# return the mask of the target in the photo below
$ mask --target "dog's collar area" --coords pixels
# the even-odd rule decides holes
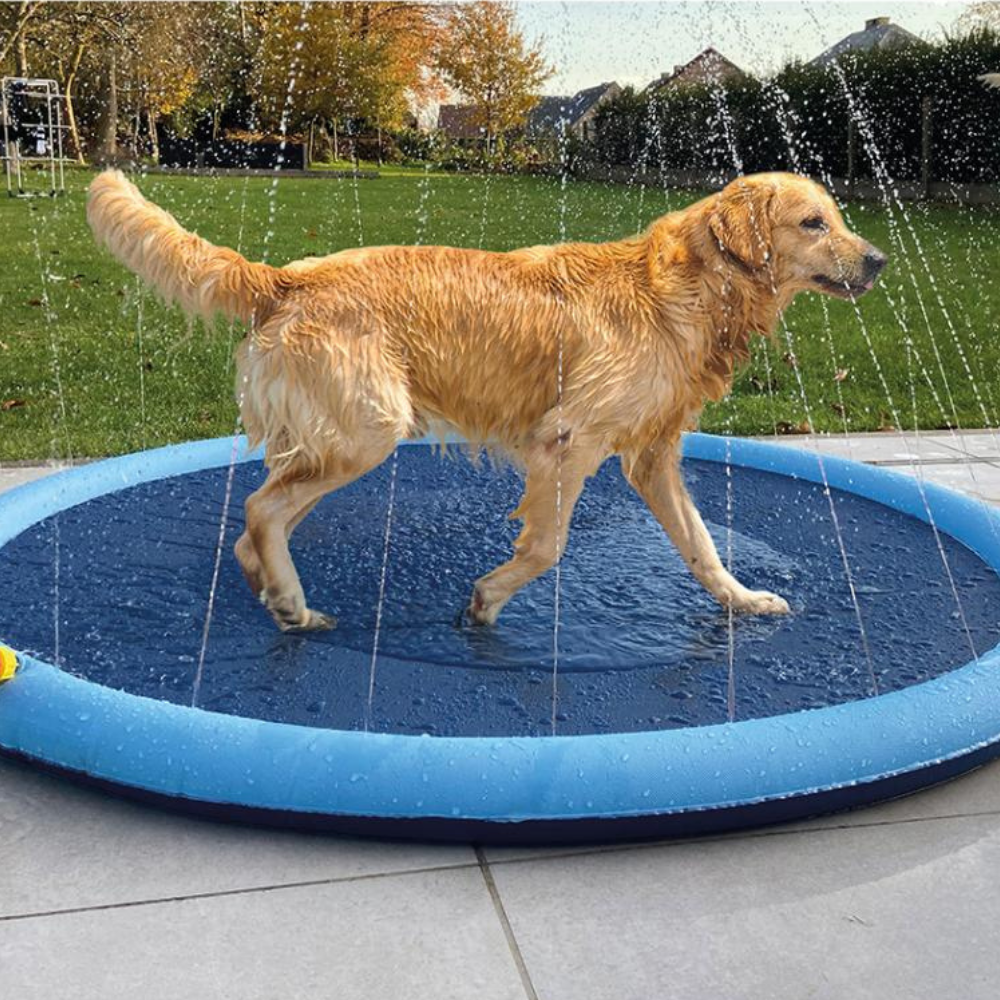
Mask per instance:
[[[745,275],[753,279],[757,279],[765,272],[769,270],[770,258],[761,267],[755,267],[746,261],[729,248],[716,237],[713,242],[721,255],[726,261],[733,265]]]

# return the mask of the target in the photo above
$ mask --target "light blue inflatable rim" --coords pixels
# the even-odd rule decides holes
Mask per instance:
[[[903,690],[832,707],[711,726],[639,733],[523,738],[442,738],[326,730],[224,715],[132,695],[77,678],[49,664],[24,655],[17,677],[0,687],[0,747],[19,755],[131,789],[207,803],[287,813],[406,819],[470,820],[491,823],[616,819],[736,808],[844,789],[939,765],[996,744],[1000,737],[1000,650],[998,646],[962,668]],[[694,434],[685,439],[685,456],[758,469],[820,483],[824,469],[829,484],[926,521],[928,506],[939,529],[965,544],[1000,573],[1000,515],[979,502],[899,474],[832,457],[820,459],[815,453],[753,441]],[[226,437],[163,448],[75,468],[0,496],[0,545],[43,518],[90,499],[143,482],[230,464],[235,442]],[[239,442],[237,461],[254,459]]]

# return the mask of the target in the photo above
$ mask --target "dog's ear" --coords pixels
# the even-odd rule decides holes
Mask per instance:
[[[714,209],[709,216],[709,228],[719,249],[735,258],[748,269],[758,270],[764,267],[770,259],[772,246],[771,242],[773,222],[772,209],[775,193],[773,186],[736,180],[719,194]]]

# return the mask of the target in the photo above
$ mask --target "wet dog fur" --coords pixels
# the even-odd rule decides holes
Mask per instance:
[[[246,502],[246,529],[234,550],[248,581],[283,631],[328,628],[333,619],[309,606],[288,549],[289,535],[321,498],[381,464],[401,439],[424,435],[429,428],[452,428],[471,443],[503,449],[525,470],[525,493],[513,515],[524,522],[511,559],[475,582],[467,614],[476,623],[493,624],[506,602],[524,585],[553,566],[566,547],[572,508],[589,478],[610,455],[621,455],[623,472],[660,522],[696,578],[726,607],[749,613],[785,613],[789,606],[779,595],[746,588],[726,570],[680,475],[681,432],[695,425],[705,401],[724,397],[754,335],[770,335],[795,294],[808,290],[851,299],[865,294],[886,262],[882,253],[846,229],[835,203],[822,187],[801,176],[775,173],[739,178],[720,192],[653,222],[642,234],[611,242],[537,246],[504,253],[446,247],[395,246],[352,249],[279,267],[255,263],[186,231],[117,171],[105,171],[91,183],[87,216],[96,236],[120,261],[191,316],[234,318],[250,328],[238,351],[237,397],[250,442],[265,444],[268,479]]]

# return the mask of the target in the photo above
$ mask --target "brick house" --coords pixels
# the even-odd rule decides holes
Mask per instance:
[[[450,140],[462,143],[485,140],[485,130],[475,122],[476,108],[470,105],[443,104],[438,108],[437,126]]]
[[[684,65],[675,65],[673,71],[662,75],[647,86],[643,92],[653,94],[668,89],[693,85],[720,85],[725,82],[738,80],[747,76],[743,70],[712,47],[708,47]]]

